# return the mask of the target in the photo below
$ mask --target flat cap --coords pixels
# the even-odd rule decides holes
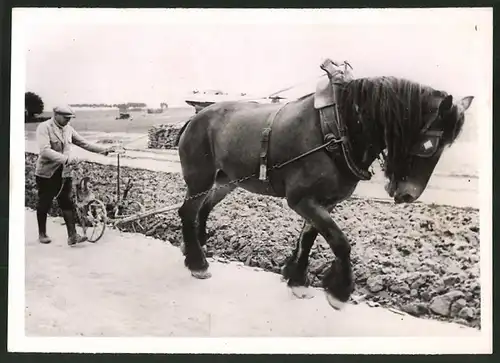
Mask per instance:
[[[57,106],[53,108],[54,115],[55,114],[60,114],[69,117],[75,117],[75,115],[73,111],[70,107],[65,105],[60,105],[62,106]]]

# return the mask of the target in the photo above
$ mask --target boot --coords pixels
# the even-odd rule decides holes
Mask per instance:
[[[39,233],[39,242],[43,244],[47,244],[51,243],[51,241],[50,237],[47,236],[46,233]]]
[[[63,210],[62,212],[65,222],[67,230],[68,236],[68,245],[73,245],[87,241],[87,237],[85,236],[81,236],[76,232],[75,221],[75,212],[72,210]]]
[[[43,244],[46,244],[51,243],[51,239],[47,236],[46,231],[46,227],[47,213],[43,212],[44,211],[37,210],[37,217],[39,236],[39,242]]]

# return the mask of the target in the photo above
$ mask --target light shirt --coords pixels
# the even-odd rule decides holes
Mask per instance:
[[[91,143],[77,133],[72,126],[68,124],[62,128],[58,123],[52,118],[41,123],[37,128],[36,133],[36,137],[39,148],[39,154],[36,165],[35,174],[40,177],[50,178],[61,165],[63,166],[62,177],[72,177],[72,166],[66,165],[70,154],[72,145],[74,144],[86,150],[97,153],[105,151],[106,147]]]

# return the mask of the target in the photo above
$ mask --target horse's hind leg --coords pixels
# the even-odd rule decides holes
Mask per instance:
[[[336,257],[330,268],[323,279],[323,286],[327,294],[327,299],[331,306],[337,309],[341,308],[343,303],[347,302],[353,290],[353,280],[350,253],[351,248],[347,238],[332,219],[327,209],[320,205],[312,199],[308,198],[303,198],[291,206],[296,212],[311,223],[325,239],[331,248]]]
[[[288,285],[291,289],[294,295],[299,298],[310,298],[313,296],[308,293],[306,288],[309,284],[307,277],[307,270],[310,251],[318,234],[318,230],[309,223],[305,221],[294,251],[292,255],[288,260],[282,270],[283,277],[288,280]]]
[[[199,195],[198,194],[210,189],[213,184],[213,177],[210,184],[207,178],[207,182],[200,185],[203,187],[194,188],[188,184],[188,192],[185,200],[179,211],[179,215],[181,219],[182,223],[183,242],[185,258],[185,265],[191,272],[194,277],[203,279],[211,276],[208,270],[209,265],[207,261],[197,237],[197,227],[196,223],[199,210],[207,194]]]
[[[198,233],[198,240],[201,246],[205,245],[207,240],[206,229],[206,225],[208,217],[210,213],[216,205],[222,201],[228,194],[237,187],[234,185],[222,185],[216,184],[215,188],[212,190],[204,201],[198,213],[198,225],[197,229]]]
[[[197,237],[199,242],[202,247],[206,245],[207,240],[206,229],[206,225],[208,217],[210,213],[216,205],[222,201],[228,194],[236,188],[236,185],[230,184],[226,184],[229,180],[223,179],[218,176],[215,187],[208,193],[206,197],[203,201],[199,209],[197,219]],[[185,248],[184,244],[181,244],[181,251],[185,256]]]

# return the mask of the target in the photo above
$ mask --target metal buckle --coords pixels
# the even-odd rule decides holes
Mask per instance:
[[[330,152],[337,150],[339,142],[340,143],[342,143],[346,141],[346,137],[344,136],[340,138],[336,138],[334,134],[333,133],[329,133],[325,135],[324,139],[324,143],[331,143],[326,148],[327,151]]]

